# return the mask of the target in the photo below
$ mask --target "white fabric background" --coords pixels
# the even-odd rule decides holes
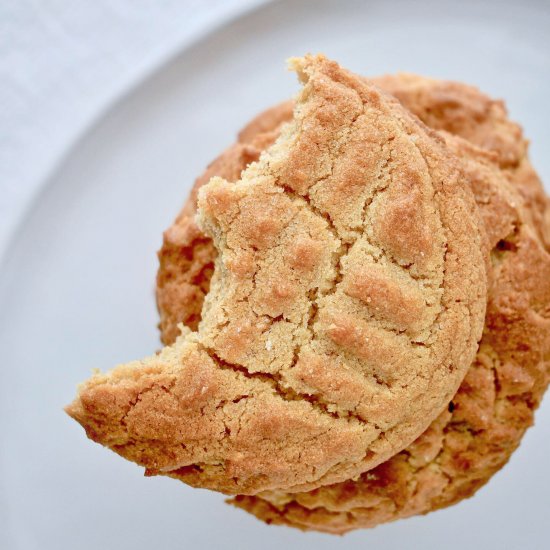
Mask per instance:
[[[548,99],[550,92],[549,0],[415,0],[279,0],[181,55],[114,109],[73,149],[75,142],[119,96],[191,40],[257,0],[0,0],[0,236],[4,241],[32,191],[46,181],[53,182],[18,234],[10,254],[0,258],[0,349],[4,350],[0,403],[0,549],[46,550],[116,548],[263,550],[339,549],[540,549],[548,547],[549,443],[549,400],[537,412],[536,422],[507,466],[475,497],[447,510],[339,538],[266,527],[252,517],[222,505],[222,495],[193,489],[164,478],[142,479],[142,470],[86,440],[79,426],[64,416],[61,409],[73,396],[75,383],[88,377],[92,367],[105,368],[130,358],[144,356],[159,346],[154,298],[155,256],[166,221],[176,213],[184,188],[212,157],[230,141],[245,119],[298,88],[292,75],[284,75],[283,58],[307,51],[323,51],[356,71],[371,74],[403,70],[475,83],[492,95],[505,97],[513,119],[521,121],[533,142],[531,158],[546,182],[550,182]],[[245,79],[254,63],[256,75],[242,86],[227,86],[221,102],[214,84]],[[211,132],[224,113],[223,130]],[[134,208],[119,208],[135,195]]]
[[[74,142],[113,101],[185,45],[227,19],[267,0],[0,0],[0,258],[26,206]]]

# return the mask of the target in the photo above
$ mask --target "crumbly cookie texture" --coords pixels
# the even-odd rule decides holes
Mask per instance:
[[[488,481],[507,461],[520,442],[525,430],[533,423],[533,415],[550,380],[550,257],[532,227],[524,220],[521,196],[509,185],[507,174],[486,164],[481,151],[475,160],[472,149],[456,142],[468,164],[473,186],[491,240],[493,272],[484,334],[477,357],[449,406],[412,445],[376,468],[363,474],[357,479],[298,494],[265,493],[257,497],[238,496],[232,503],[252,513],[268,523],[288,525],[301,529],[341,533],[427,512],[451,505],[471,495]]]
[[[410,74],[403,73],[395,75],[388,75],[372,79],[376,84],[396,97],[425,123],[436,130],[443,130],[462,137],[483,149],[495,153],[502,169],[512,171],[516,188],[523,200],[525,219],[536,231],[546,248],[550,248],[550,202],[537,175],[529,161],[527,153],[528,141],[523,135],[521,127],[508,118],[506,108],[503,101],[490,98],[472,86],[450,81],[441,81]]]
[[[164,234],[163,245],[158,254],[160,265],[157,278],[157,302],[160,318],[161,340],[166,345],[172,344],[180,333],[180,322],[193,330],[197,330],[205,297],[209,290],[216,256],[216,250],[211,238],[198,227],[196,216],[198,190],[214,176],[219,176],[231,182],[238,180],[243,170],[251,163],[258,160],[263,150],[272,145],[280,134],[282,125],[292,119],[294,102],[288,101],[261,114],[253,120],[240,132],[238,142],[225,151],[209,165],[204,173],[196,180],[188,200],[175,221]]]
[[[449,406],[421,437],[404,451],[357,479],[295,496],[238,497],[232,502],[268,522],[337,533],[367,527],[447,506],[470,496],[505,464],[533,420],[533,414],[548,384],[549,338],[550,269],[548,255],[540,245],[550,243],[550,209],[541,184],[527,157],[527,144],[518,125],[509,120],[502,102],[491,99],[470,86],[409,75],[374,78],[375,83],[396,95],[408,109],[433,127],[465,137],[484,151],[457,140],[450,144],[461,150],[487,229],[494,265],[487,320],[482,345],[459,390]],[[191,258],[194,265],[201,265],[202,258],[195,257],[193,240],[184,235],[194,226],[195,194],[205,180],[201,177],[197,181],[182,214],[166,234],[160,257],[158,296],[163,340],[170,341],[176,331],[176,323],[184,319],[190,306],[202,308],[202,297],[198,295],[196,304],[174,301],[172,309],[166,309],[160,299],[175,296],[168,284],[168,272],[185,278],[188,273],[180,258]],[[208,167],[208,175],[219,175],[234,181],[248,163],[258,158],[263,148],[279,135],[281,122],[291,119],[293,103],[289,101],[272,108],[258,116],[241,132],[237,143]],[[214,262],[215,250],[209,240],[204,240],[210,246],[207,262]],[[183,237],[178,241],[171,240],[175,230]]]
[[[94,376],[83,384],[75,401],[66,410],[87,429],[88,436],[147,468],[149,474],[165,474],[195,485],[232,493],[254,494],[265,490],[302,491],[351,478],[383,462],[417,438],[454,395],[474,357],[483,326],[486,301],[486,276],[477,208],[463,169],[442,138],[415,119],[394,99],[320,55],[291,61],[304,85],[296,103],[293,122],[283,128],[281,136],[232,183],[216,176],[199,190],[199,224],[214,241],[218,254],[197,333],[186,329],[174,344],[153,357]]]
[[[398,98],[403,105],[429,126],[461,137],[496,156],[499,166],[511,175],[516,189],[523,198],[525,219],[536,231],[546,248],[550,248],[550,199],[546,196],[542,185],[527,156],[528,141],[524,137],[519,126],[508,118],[504,102],[490,98],[474,87],[461,83],[431,79],[410,74],[380,76],[369,80]],[[157,283],[157,300],[160,317],[161,339],[166,344],[172,343],[179,333],[178,324],[183,323],[195,330],[199,323],[204,297],[208,291],[216,252],[212,242],[197,226],[195,218],[197,191],[213,176],[220,176],[230,181],[236,181],[248,164],[257,160],[264,149],[273,143],[280,133],[282,124],[292,119],[293,101],[287,101],[265,111],[252,120],[239,134],[237,142],[218,157],[196,181],[190,196],[178,217],[164,235],[163,245],[159,253],[159,267]]]

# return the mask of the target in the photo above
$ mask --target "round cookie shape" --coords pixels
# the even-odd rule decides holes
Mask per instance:
[[[542,304],[549,303],[550,266],[547,253],[550,231],[550,209],[541,184],[527,157],[527,142],[518,125],[509,120],[502,102],[493,100],[472,87],[460,83],[440,81],[413,75],[395,75],[371,80],[398,97],[404,106],[426,123],[466,138],[484,151],[457,140],[452,143],[464,160],[486,226],[493,264],[487,319],[482,345],[459,390],[447,409],[431,425],[421,437],[400,454],[354,480],[294,496],[238,497],[232,503],[268,522],[336,533],[367,527],[448,506],[472,495],[504,465],[533,421],[533,414],[548,384],[542,373],[548,364],[550,329]],[[206,260],[213,263],[216,253],[211,241],[200,232],[194,221],[196,191],[205,181],[204,176],[197,180],[193,192],[179,218],[166,234],[160,257],[158,293],[163,340],[170,341],[179,321],[184,321],[190,302],[176,300],[179,281],[171,288],[168,273],[184,278],[190,273],[178,257],[194,257],[194,267],[199,268],[203,259],[194,254],[194,240],[185,237],[185,228],[194,228],[189,234],[200,234],[211,246]],[[206,176],[219,175],[233,182],[249,163],[259,158],[263,147],[273,142],[280,133],[281,122],[291,120],[293,101],[287,101],[261,114],[242,130],[237,143],[209,166]],[[172,238],[176,227],[184,238],[177,241]],[[202,296],[197,296],[198,312],[202,306]],[[162,303],[163,298],[174,307],[170,310]],[[519,354],[515,349],[520,343],[523,351]],[[517,270],[518,265],[528,266],[526,270]]]
[[[486,278],[480,222],[465,172],[443,139],[410,115],[397,101],[320,55],[291,61],[304,86],[297,99],[292,122],[282,128],[281,136],[234,183],[215,176],[198,191],[198,226],[211,237],[218,253],[197,332],[184,330],[175,343],[152,358],[119,367],[84,383],[68,412],[84,426],[90,437],[147,468],[148,473],[170,475],[194,485],[232,493],[254,494],[264,490],[301,491],[348,479],[380,464],[414,440],[438,414],[455,393],[476,352],[483,325],[486,300]]]

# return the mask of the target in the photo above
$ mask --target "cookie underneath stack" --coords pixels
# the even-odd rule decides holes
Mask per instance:
[[[473,189],[485,223],[492,252],[492,279],[484,335],[478,354],[454,399],[423,435],[404,451],[359,478],[306,493],[237,497],[231,502],[268,522],[337,533],[381,523],[447,506],[471,495],[505,464],[533,420],[533,414],[548,384],[550,341],[549,302],[550,258],[548,254],[550,239],[550,209],[542,186],[527,157],[527,144],[519,126],[509,120],[502,102],[492,100],[473,87],[458,83],[433,80],[411,75],[377,77],[373,82],[399,99],[402,104],[432,128],[465,138],[452,142],[457,152],[469,160]],[[216,251],[210,240],[197,228],[194,217],[197,190],[215,174],[234,181],[248,164],[257,160],[263,150],[277,138],[284,123],[292,118],[293,102],[288,101],[262,113],[240,132],[238,142],[217,158],[197,180],[189,198],[173,226],[166,233],[160,257],[157,292],[163,342],[170,343],[179,331],[178,324],[182,322],[191,327],[197,327],[204,297],[208,290]]]
[[[237,495],[232,502],[269,523],[339,533],[437,509],[471,495],[502,466],[519,443],[548,384],[550,349],[550,210],[541,185],[527,158],[527,145],[518,126],[508,120],[503,105],[466,86],[403,75],[366,81],[320,56],[293,61],[304,86],[295,108],[291,101],[262,113],[241,132],[238,142],[219,157],[198,180],[185,207],[164,237],[157,288],[163,342],[168,345],[158,356],[121,367],[86,381],[68,412],[84,426],[90,437],[157,474],[165,474],[195,485]],[[475,355],[484,321],[483,337]]]

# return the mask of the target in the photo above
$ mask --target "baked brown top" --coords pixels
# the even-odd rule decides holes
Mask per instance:
[[[175,343],[152,358],[122,366],[84,382],[68,412],[84,426],[90,438],[147,467],[149,473],[164,473],[195,485],[233,493],[256,493],[267,490],[301,491],[348,479],[376,466],[412,442],[428,426],[455,393],[473,359],[482,330],[486,300],[486,277],[478,214],[464,168],[440,136],[423,125],[391,97],[322,56],[309,56],[292,62],[304,86],[297,99],[293,121],[282,129],[281,136],[233,182],[215,176],[199,190],[199,226],[212,238],[218,254],[197,333],[185,329]]]
[[[541,184],[527,157],[527,143],[518,125],[509,120],[503,102],[493,100],[471,86],[408,75],[397,75],[373,80],[397,96],[407,108],[433,127],[456,134],[483,148],[485,152],[458,140],[454,142],[468,161],[466,165],[487,229],[495,267],[483,342],[477,356],[452,403],[419,439],[403,452],[355,480],[295,496],[237,497],[234,503],[267,521],[311,529],[338,532],[374,525],[449,505],[471,495],[505,464],[533,420],[533,413],[547,385],[544,372],[548,368],[549,340],[548,312],[550,275],[547,255],[540,243],[550,243],[550,210]],[[194,193],[206,181],[203,175],[197,182],[183,214],[166,234],[160,257],[158,294],[163,339],[169,341],[177,331],[176,323],[186,319],[188,308],[194,306],[200,319],[202,296],[198,295],[195,302],[178,301],[176,293],[181,281],[190,273],[180,258],[188,256],[195,267],[214,260],[215,250],[209,240],[203,237],[209,253],[197,258],[193,238],[185,238],[185,228],[193,227]],[[238,142],[208,167],[206,179],[217,174],[234,181],[249,162],[257,159],[265,146],[275,140],[280,131],[280,124],[293,116],[290,100],[259,115],[240,133]],[[180,241],[172,239],[174,228],[183,228]],[[204,288],[208,288],[208,277],[203,277]]]
[[[482,93],[477,88],[461,83],[432,79],[410,74],[403,73],[395,75],[386,75],[373,80],[376,84],[392,94],[429,126],[437,130],[443,130],[463,138],[484,150],[494,153],[500,168],[513,172],[513,180],[515,188],[522,196],[526,220],[536,231],[546,248],[550,247],[550,214],[549,202],[539,178],[528,159],[528,140],[524,137],[520,126],[509,119],[504,102],[493,99]]]
[[[483,338],[476,358],[459,389],[447,408],[422,436],[406,449],[384,463],[360,476],[358,480],[331,485],[299,494],[264,494],[260,497],[238,497],[232,502],[268,522],[334,533],[341,533],[427,512],[451,505],[471,495],[505,464],[520,442],[525,430],[533,423],[533,414],[548,385],[550,373],[550,256],[524,217],[521,198],[510,187],[508,174],[495,170],[492,175],[487,163],[472,159],[472,151],[464,147],[463,156],[470,156],[469,165],[474,191],[491,236],[493,273]]]

